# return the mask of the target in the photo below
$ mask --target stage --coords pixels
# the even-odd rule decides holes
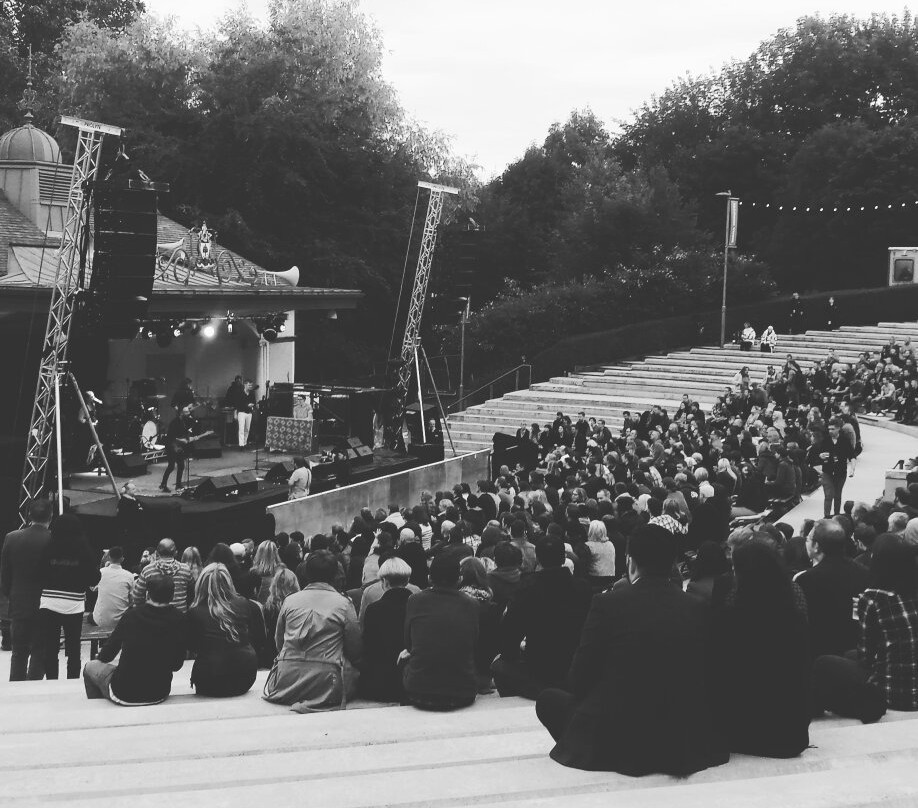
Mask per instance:
[[[257,541],[274,535],[273,518],[266,514],[265,507],[287,500],[287,481],[269,482],[264,478],[277,464],[292,460],[288,454],[249,450],[224,447],[222,457],[192,459],[189,487],[195,487],[206,478],[253,472],[258,479],[258,492],[215,500],[186,499],[174,492],[169,494],[158,491],[166,461],[149,464],[147,475],[114,478],[119,487],[129,480],[135,483],[145,516],[140,535],[126,535],[124,527],[117,517],[117,501],[107,476],[91,472],[71,474],[65,494],[73,511],[80,517],[93,544],[98,550],[120,544],[128,556],[128,564],[136,563],[144,547],[152,546],[162,537],[173,538],[181,549],[194,544],[205,557],[216,542],[232,542],[250,538]],[[424,462],[414,457],[378,448],[370,463],[349,466],[346,484],[358,483],[418,467]],[[315,475],[311,491],[316,494],[333,489],[339,484],[333,476],[325,478]],[[328,529],[331,525],[305,525],[301,528],[307,535]]]

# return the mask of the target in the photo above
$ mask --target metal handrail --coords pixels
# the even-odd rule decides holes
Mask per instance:
[[[489,390],[489,398],[493,398],[493,391],[495,384],[508,377],[515,374],[515,390],[520,389],[519,380],[519,373],[521,369],[526,369],[528,373],[528,384],[531,385],[532,375],[532,365],[527,363],[523,363],[509,370],[473,391],[454,401],[446,408],[448,412],[452,412],[460,404],[487,389]]]

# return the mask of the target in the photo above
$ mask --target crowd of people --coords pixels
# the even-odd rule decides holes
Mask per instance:
[[[616,435],[603,421],[558,413],[553,423],[519,430],[540,457],[535,469],[501,467],[495,477],[420,495],[418,503],[362,510],[314,535],[280,533],[260,543],[218,544],[206,558],[165,538],[132,570],[124,570],[120,548],[110,548],[100,567],[74,516],[52,517],[48,502],[32,502],[31,526],[7,536],[0,554],[0,590],[10,601],[12,678],[56,678],[60,631],[64,632],[68,677],[80,674],[79,632],[88,590],[96,589],[93,620],[112,633],[97,657],[82,668],[87,696],[132,705],[157,703],[168,697],[174,673],[192,658],[191,683],[199,695],[234,696],[251,690],[259,668],[268,670],[262,698],[304,712],[340,708],[355,698],[447,711],[469,705],[483,692],[533,699],[538,717],[556,741],[551,757],[565,765],[639,775],[656,771],[684,775],[726,761],[731,752],[793,758],[809,745],[809,721],[826,710],[870,723],[890,710],[918,710],[918,473],[890,504],[844,502],[843,486],[862,443],[853,396],[833,383],[850,372],[831,354],[806,373],[792,357],[761,382],[741,373],[708,414],[686,395],[672,416],[660,407],[628,414]],[[789,524],[752,518],[764,510],[778,516],[820,479],[824,488],[825,518],[796,533]]]

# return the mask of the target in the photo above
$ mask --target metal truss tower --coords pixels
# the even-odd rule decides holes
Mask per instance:
[[[19,514],[24,525],[27,520],[30,500],[42,495],[46,485],[52,442],[56,425],[59,436],[59,387],[65,372],[71,325],[78,286],[80,247],[83,235],[85,211],[91,197],[92,185],[98,171],[102,142],[105,135],[122,136],[122,128],[62,115],[59,123],[78,129],[78,138],[61,241],[57,256],[58,265],[53,285],[32,416],[30,422],[22,481]],[[58,447],[58,467],[62,464]]]
[[[427,292],[437,234],[437,228],[441,217],[445,194],[458,194],[460,189],[452,187],[420,181],[417,187],[429,189],[430,194],[419,254],[416,272],[410,300],[400,357],[396,387],[396,398],[390,421],[392,435],[400,434],[413,370],[418,364],[417,352],[419,344],[420,328]]]

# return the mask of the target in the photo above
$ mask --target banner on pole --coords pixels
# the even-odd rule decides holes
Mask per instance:
[[[728,213],[729,218],[727,248],[737,248],[737,242],[739,206],[740,200],[737,198],[729,198]]]

